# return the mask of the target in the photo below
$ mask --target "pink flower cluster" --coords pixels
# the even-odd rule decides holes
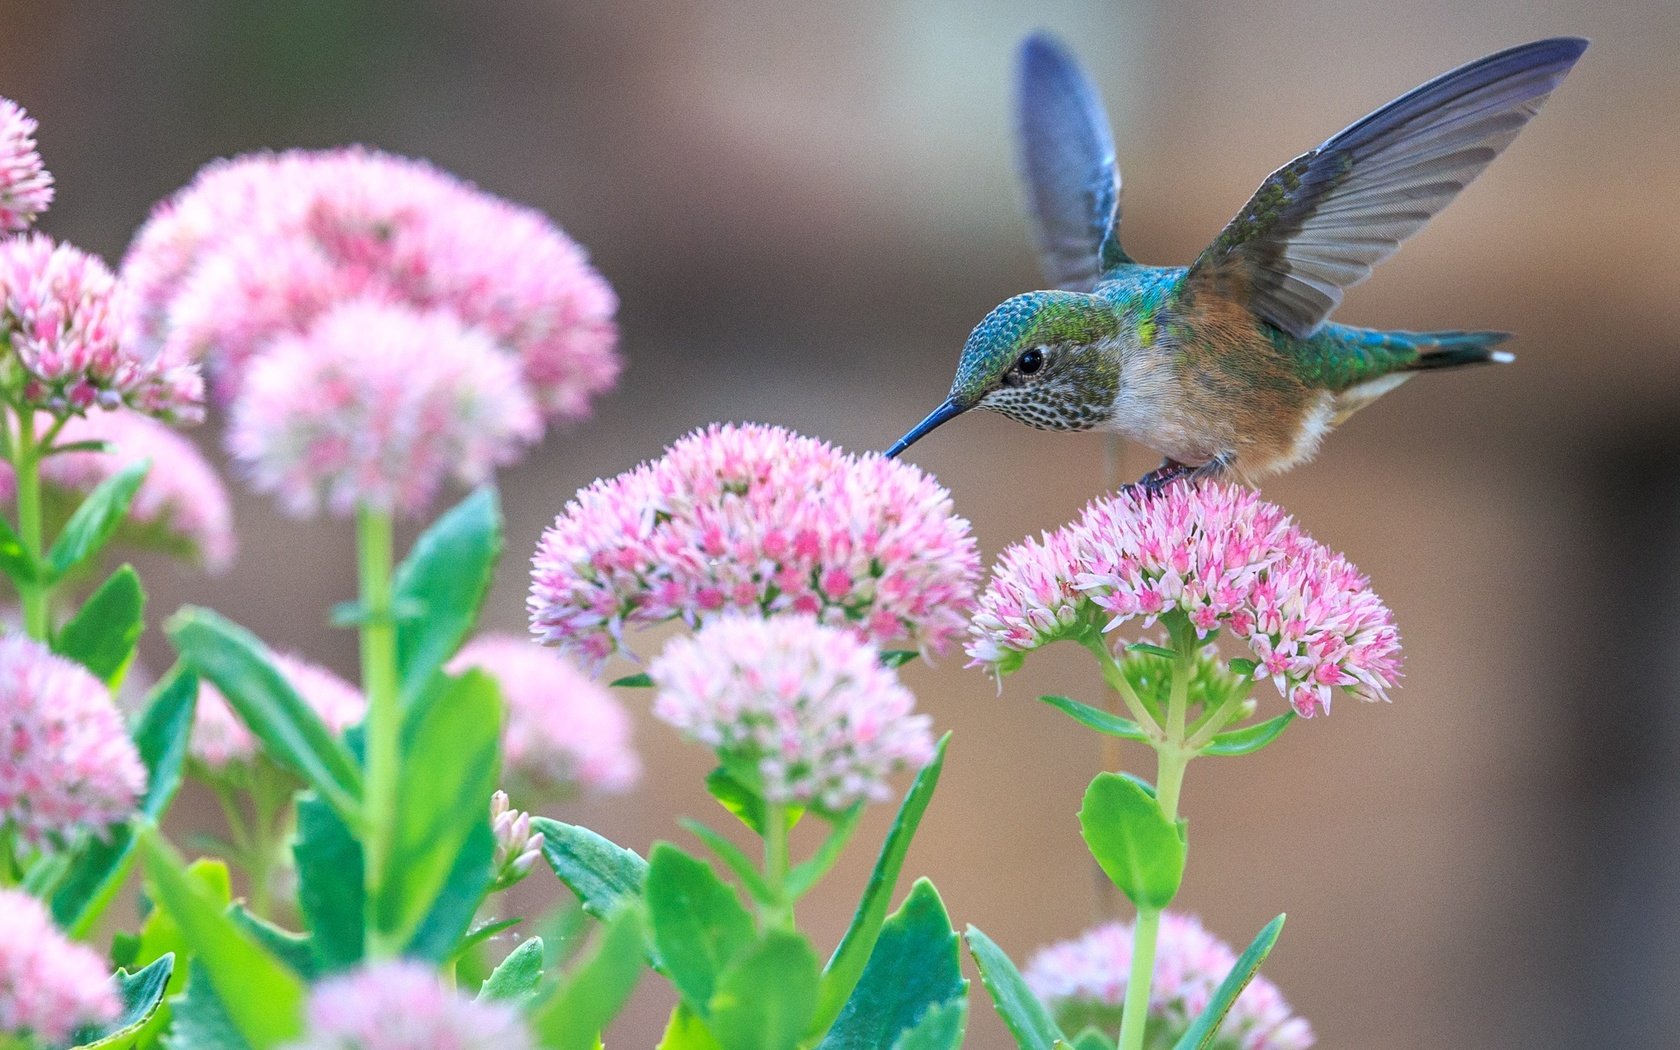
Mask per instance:
[[[1278,507],[1235,485],[1178,485],[1155,497],[1122,495],[1093,502],[1079,520],[1038,540],[1025,540],[1002,553],[973,621],[968,651],[973,664],[1004,674],[1018,665],[1021,655],[1106,619],[1105,631],[1139,618],[1146,627],[1168,612],[1182,613],[1202,638],[1219,628],[1249,644],[1257,664],[1255,677],[1269,677],[1302,717],[1328,711],[1334,690],[1342,689],[1365,700],[1382,700],[1399,675],[1399,638],[1391,614],[1353,564],[1312,539]]]
[[[536,1045],[515,1006],[507,1003],[469,999],[444,986],[429,966],[412,960],[385,961],[315,984],[306,1007],[306,1035],[286,1045],[285,1050],[535,1050]]]
[[[56,245],[46,236],[32,234],[0,240],[0,343],[8,343],[26,374],[19,395],[29,405],[63,415],[80,413],[95,405],[111,409],[123,404],[151,415],[191,422],[202,417],[203,383],[197,367],[169,355],[138,350],[132,336],[132,300],[102,261],[69,245]]]
[[[54,193],[52,176],[45,168],[36,147],[35,136],[37,122],[12,100],[0,97],[0,232],[24,230],[51,205]]]
[[[658,690],[652,713],[713,750],[728,767],[745,767],[755,773],[762,796],[769,802],[819,806],[836,813],[861,800],[882,800],[890,794],[887,778],[899,770],[919,768],[932,758],[933,748],[929,717],[913,713],[914,699],[895,673],[881,664],[877,650],[850,632],[822,625],[806,615],[762,619],[727,615],[710,622],[696,634],[672,640],[650,666],[649,673]]]
[[[191,360],[208,359],[219,395],[228,400],[238,391],[246,365],[280,335],[305,336],[333,306],[354,298],[452,316],[512,355],[544,416],[573,417],[584,414],[592,397],[609,387],[618,373],[614,294],[576,245],[540,213],[502,201],[423,162],[352,147],[322,152],[258,153],[210,164],[188,186],[158,206],[131,246],[123,266],[141,301],[141,325],[148,338]],[[412,347],[417,362],[432,348]]]
[[[294,514],[311,515],[324,506],[343,517],[362,505],[414,515],[430,503],[447,476],[470,484],[484,479],[495,467],[509,462],[541,436],[541,422],[514,360],[498,350],[483,331],[465,327],[453,315],[353,300],[324,312],[307,335],[282,335],[251,363],[231,416],[227,445],[257,491],[276,493],[283,507]]]
[[[109,1023],[118,1017],[120,1006],[116,990],[97,952],[70,940],[54,926],[42,902],[18,890],[0,888],[0,1041],[11,1042],[4,1037],[34,1036],[33,1042],[26,1038],[22,1046],[60,1044],[83,1025]]]
[[[0,638],[0,822],[28,844],[47,847],[68,841],[84,832],[101,835],[109,825],[125,820],[133,812],[146,783],[146,771],[105,686],[79,665],[48,651],[44,645],[18,634]]]
[[[508,712],[504,741],[504,771],[536,788],[576,787],[613,793],[627,789],[636,782],[642,767],[631,745],[631,723],[628,715],[614,696],[559,654],[541,648],[526,637],[488,633],[466,644],[448,667],[451,674],[478,667],[498,680]]]
[[[529,609],[533,631],[546,643],[560,645],[597,664],[617,648],[626,624],[648,625],[678,618],[692,625],[724,609],[812,614],[825,623],[847,626],[878,645],[906,637],[925,649],[940,650],[960,631],[972,607],[978,560],[968,523],[954,514],[949,493],[918,468],[874,454],[848,455],[826,443],[762,425],[715,425],[678,440],[661,459],[579,491],[542,538],[535,557]]]
[[[119,537],[144,545],[191,553],[211,572],[221,572],[231,564],[236,548],[229,494],[220,478],[193,443],[157,421],[127,410],[108,411],[93,409],[85,417],[68,419],[55,442],[61,446],[102,440],[108,447],[106,451],[84,450],[54,453],[40,463],[43,484],[81,499],[101,483],[136,462],[150,461],[152,465],[138,491]],[[15,473],[9,463],[0,462],[0,503],[15,500]]]
[[[255,739],[218,689],[207,681],[203,681],[196,706],[190,753],[203,770],[215,774],[226,772],[230,767],[254,761],[260,753]],[[366,701],[357,688],[329,670],[290,654],[272,653],[273,665],[333,734],[338,734],[361,721],[365,715]]]
[[[1045,947],[1031,959],[1023,974],[1030,988],[1070,1032],[1090,1023],[1113,1028],[1106,1034],[1116,1037],[1132,959],[1132,925],[1111,923],[1093,928],[1079,938]],[[1150,1018],[1172,1034],[1163,1045],[1174,1041],[1205,1008],[1237,959],[1230,947],[1207,932],[1195,917],[1162,913],[1149,1006]],[[1240,995],[1219,1029],[1216,1044],[1250,1050],[1304,1050],[1316,1041],[1307,1020],[1294,1016],[1275,984],[1257,975]]]

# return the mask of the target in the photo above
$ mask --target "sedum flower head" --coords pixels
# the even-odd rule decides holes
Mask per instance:
[[[129,249],[124,268],[141,298],[141,325],[148,338],[193,360],[207,359],[219,394],[228,401],[239,390],[247,364],[277,337],[305,334],[322,314],[347,298],[369,298],[422,311],[441,311],[488,337],[517,361],[530,395],[546,418],[582,416],[592,398],[610,386],[618,374],[614,294],[577,245],[541,214],[499,199],[420,161],[354,147],[320,152],[258,153],[210,164],[186,188],[158,206]]]
[[[24,230],[51,205],[54,194],[52,176],[45,168],[36,147],[35,136],[37,122],[12,100],[0,97],[0,232]]]
[[[448,476],[473,484],[540,437],[540,423],[532,399],[520,380],[518,364],[484,334],[442,311],[425,312],[363,300],[338,305],[319,319],[307,334],[283,337],[252,364],[233,409],[228,443],[256,489],[276,494],[285,508],[299,515],[326,509],[346,516],[362,505],[413,515],[425,508]]]
[[[118,995],[99,955],[87,946],[71,941],[54,926],[42,902],[16,889],[0,889],[0,1042],[6,1036],[31,1036],[42,1045],[63,1043],[81,1026],[113,1022],[121,1010]]]
[[[631,746],[631,721],[618,700],[561,655],[539,647],[526,637],[486,633],[465,645],[448,667],[451,674],[478,667],[497,679],[508,711],[504,745],[504,771],[537,785],[552,787],[571,785],[588,790],[621,791],[633,785],[640,774],[640,762]]]
[[[190,554],[212,572],[221,572],[231,564],[236,548],[230,497],[222,480],[193,443],[160,422],[128,410],[105,411],[94,408],[85,417],[68,419],[55,442],[59,446],[104,441],[106,450],[79,450],[55,453],[40,462],[42,483],[65,496],[66,505],[76,505],[102,482],[139,461],[152,463],[117,535],[135,544]],[[9,464],[0,463],[0,502],[15,500],[15,473]]]
[[[206,680],[201,682],[190,745],[190,754],[204,770],[216,774],[254,761],[259,753],[257,742],[217,688]],[[364,719],[366,700],[357,688],[329,670],[288,653],[272,653],[273,665],[332,733],[339,734]]]
[[[660,459],[580,491],[546,532],[536,552],[529,606],[532,629],[542,639],[597,663],[615,650],[626,624],[653,624],[676,618],[694,625],[723,610],[811,614],[824,623],[847,626],[878,645],[905,637],[922,647],[940,651],[957,634],[969,614],[979,563],[968,523],[954,514],[949,493],[918,468],[874,454],[854,455],[783,429],[758,425],[715,425],[680,439]]]
[[[0,825],[6,825],[26,843],[47,848],[69,841],[85,831],[100,836],[109,825],[125,820],[134,810],[147,781],[144,767],[105,686],[79,665],[54,654],[32,639],[14,634],[0,639]]]
[[[1086,1027],[1096,1027],[1111,1040],[1117,1037],[1128,980],[1132,947],[1132,925],[1111,923],[1095,927],[1078,938],[1045,947],[1030,960],[1023,974],[1029,986],[1066,1032],[1075,1033]],[[1171,1046],[1206,1007],[1238,957],[1230,947],[1207,932],[1196,918],[1168,912],[1162,914],[1149,1005],[1151,1040]],[[1220,1027],[1214,1045],[1239,1050],[1304,1050],[1315,1042],[1308,1021],[1293,1015],[1275,984],[1257,975],[1240,995]]]
[[[658,691],[652,713],[712,749],[731,771],[743,770],[768,802],[818,806],[834,813],[862,800],[881,800],[889,795],[887,778],[898,771],[923,766],[934,754],[929,717],[913,713],[914,699],[895,673],[881,664],[877,650],[850,632],[826,626],[805,615],[762,619],[727,615],[708,623],[697,634],[672,640],[648,670]]]
[[[1181,614],[1202,638],[1220,629],[1248,643],[1256,662],[1255,677],[1268,677],[1303,717],[1328,711],[1334,691],[1344,690],[1366,700],[1382,700],[1399,675],[1399,637],[1390,612],[1351,562],[1310,538],[1281,508],[1236,485],[1175,485],[1157,497],[1125,494],[1093,502],[1077,521],[1038,540],[1026,540],[1001,554],[971,627],[970,663],[1004,674],[1016,668],[1024,654],[1052,641],[1094,629],[1111,630],[1137,619],[1146,628],[1168,612]]]
[[[535,1050],[535,1044],[516,1007],[508,1003],[468,999],[442,984],[429,966],[414,960],[383,961],[321,982],[313,987],[306,1008],[306,1033],[301,1039],[286,1045],[286,1050]]]
[[[27,406],[45,409],[61,416],[81,413],[94,406],[113,408],[124,405],[151,415],[191,422],[201,418],[203,387],[197,367],[164,354],[141,351],[133,338],[132,299],[102,261],[69,245],[58,245],[41,234],[0,239],[0,343],[8,343],[21,373],[15,395]]]

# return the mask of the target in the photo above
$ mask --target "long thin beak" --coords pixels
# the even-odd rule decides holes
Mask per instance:
[[[946,400],[891,447],[885,454],[885,458],[894,458],[904,451],[912,444],[939,426],[966,410],[952,397]]]

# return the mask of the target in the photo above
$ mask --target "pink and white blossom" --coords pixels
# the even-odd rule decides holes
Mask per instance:
[[[41,1045],[64,1043],[80,1027],[113,1022],[121,1011],[116,989],[99,955],[90,947],[72,941],[56,928],[42,902],[16,889],[0,889],[0,1037],[30,1036]]]
[[[715,425],[681,438],[659,459],[581,490],[546,531],[537,550],[528,605],[533,633],[597,665],[618,647],[625,627],[680,619],[693,626],[725,610],[811,615],[882,645],[903,638],[922,648],[940,651],[958,634],[972,608],[978,554],[967,521],[955,515],[949,493],[919,468],[874,454],[851,455],[823,442],[773,426]]]
[[[532,832],[529,812],[513,809],[508,795],[499,789],[492,796],[490,806],[491,826],[495,841],[491,870],[494,874],[492,885],[498,888],[505,888],[521,880],[531,869],[541,854],[543,835]]]
[[[470,999],[443,984],[430,966],[415,960],[384,961],[322,981],[312,988],[306,1008],[306,1031],[302,1038],[285,1045],[285,1050],[535,1050],[536,1045],[517,1008],[511,1003]]]
[[[1133,933],[1131,923],[1109,923],[1092,928],[1080,937],[1048,946],[1033,956],[1023,972],[1028,986],[1070,1033],[1092,1023],[1115,1038],[1129,981]],[[1163,1046],[1174,1042],[1207,1006],[1238,957],[1230,947],[1206,931],[1197,918],[1168,912],[1161,916],[1149,1004],[1150,1019],[1170,1034]],[[1218,1044],[1249,1050],[1304,1050],[1316,1041],[1307,1020],[1294,1016],[1275,984],[1257,975],[1240,995],[1218,1030]]]
[[[1256,663],[1255,678],[1269,678],[1302,717],[1328,711],[1334,693],[1341,690],[1366,700],[1383,700],[1399,675],[1399,635],[1388,610],[1353,564],[1308,536],[1281,508],[1236,485],[1175,485],[1156,497],[1126,494],[1094,501],[1075,522],[1039,540],[1026,540],[1000,555],[971,626],[970,663],[1007,674],[1027,651],[1098,625],[1107,632],[1136,620],[1146,629],[1167,612],[1181,613],[1201,638],[1218,629],[1248,644]]]
[[[221,773],[231,766],[254,762],[260,753],[257,742],[217,688],[207,680],[202,680],[196,707],[189,753],[203,769],[212,773]],[[365,698],[357,688],[330,670],[288,653],[273,653],[273,665],[335,736],[362,721],[366,708]]]
[[[27,844],[50,849],[86,833],[101,837],[109,826],[129,818],[146,786],[146,772],[105,685],[76,663],[50,652],[44,645],[19,634],[0,638],[0,822]]]
[[[54,193],[52,176],[45,168],[36,146],[35,135],[38,125],[18,104],[0,96],[0,232],[24,230],[51,205]]]
[[[919,768],[931,759],[934,745],[928,716],[914,713],[914,700],[894,671],[882,666],[878,651],[853,633],[820,624],[808,616],[790,615],[767,620],[731,614],[708,622],[697,634],[673,639],[648,670],[658,691],[653,714],[714,750],[727,767],[749,768],[767,802],[820,806],[834,813],[861,800],[882,800],[889,795],[888,777],[902,770]]]
[[[504,771],[541,788],[569,787],[610,792],[628,790],[639,776],[641,764],[631,744],[631,720],[621,704],[609,691],[578,669],[570,660],[521,636],[491,633],[477,637],[462,648],[447,669],[456,675],[469,668],[479,668],[498,680],[508,713],[504,739]]]

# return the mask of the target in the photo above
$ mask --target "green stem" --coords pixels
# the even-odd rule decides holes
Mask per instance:
[[[43,518],[40,473],[41,446],[36,440],[33,409],[21,407],[17,409],[18,428],[12,447],[17,494],[18,534],[28,561],[40,572],[43,568]],[[27,634],[36,640],[47,641],[50,630],[50,596],[48,584],[38,579],[18,581],[17,586]]]
[[[1161,912],[1157,910],[1140,910],[1134,927],[1133,950],[1126,994],[1122,1011],[1122,1028],[1118,1044],[1119,1050],[1142,1050],[1144,1040]]]
[[[393,523],[390,511],[363,507],[358,510],[357,531],[361,613],[361,653],[362,683],[367,700],[364,799],[365,855],[365,949],[370,959],[394,956],[399,946],[389,942],[388,935],[380,929],[378,904],[391,860],[392,842],[397,813],[397,790],[400,756],[401,712],[397,690],[396,639],[392,608]]]
[[[788,898],[786,882],[789,866],[789,832],[786,805],[778,803],[767,803],[765,811],[765,881],[772,901],[762,911],[764,929],[794,930],[793,904]]]
[[[1080,643],[1097,658],[1106,684],[1124,701],[1129,716],[1142,727],[1150,737],[1158,739],[1162,737],[1162,728],[1151,714],[1132,684],[1126,677],[1120,663],[1109,649],[1103,637],[1099,632],[1091,631],[1080,637]]]

